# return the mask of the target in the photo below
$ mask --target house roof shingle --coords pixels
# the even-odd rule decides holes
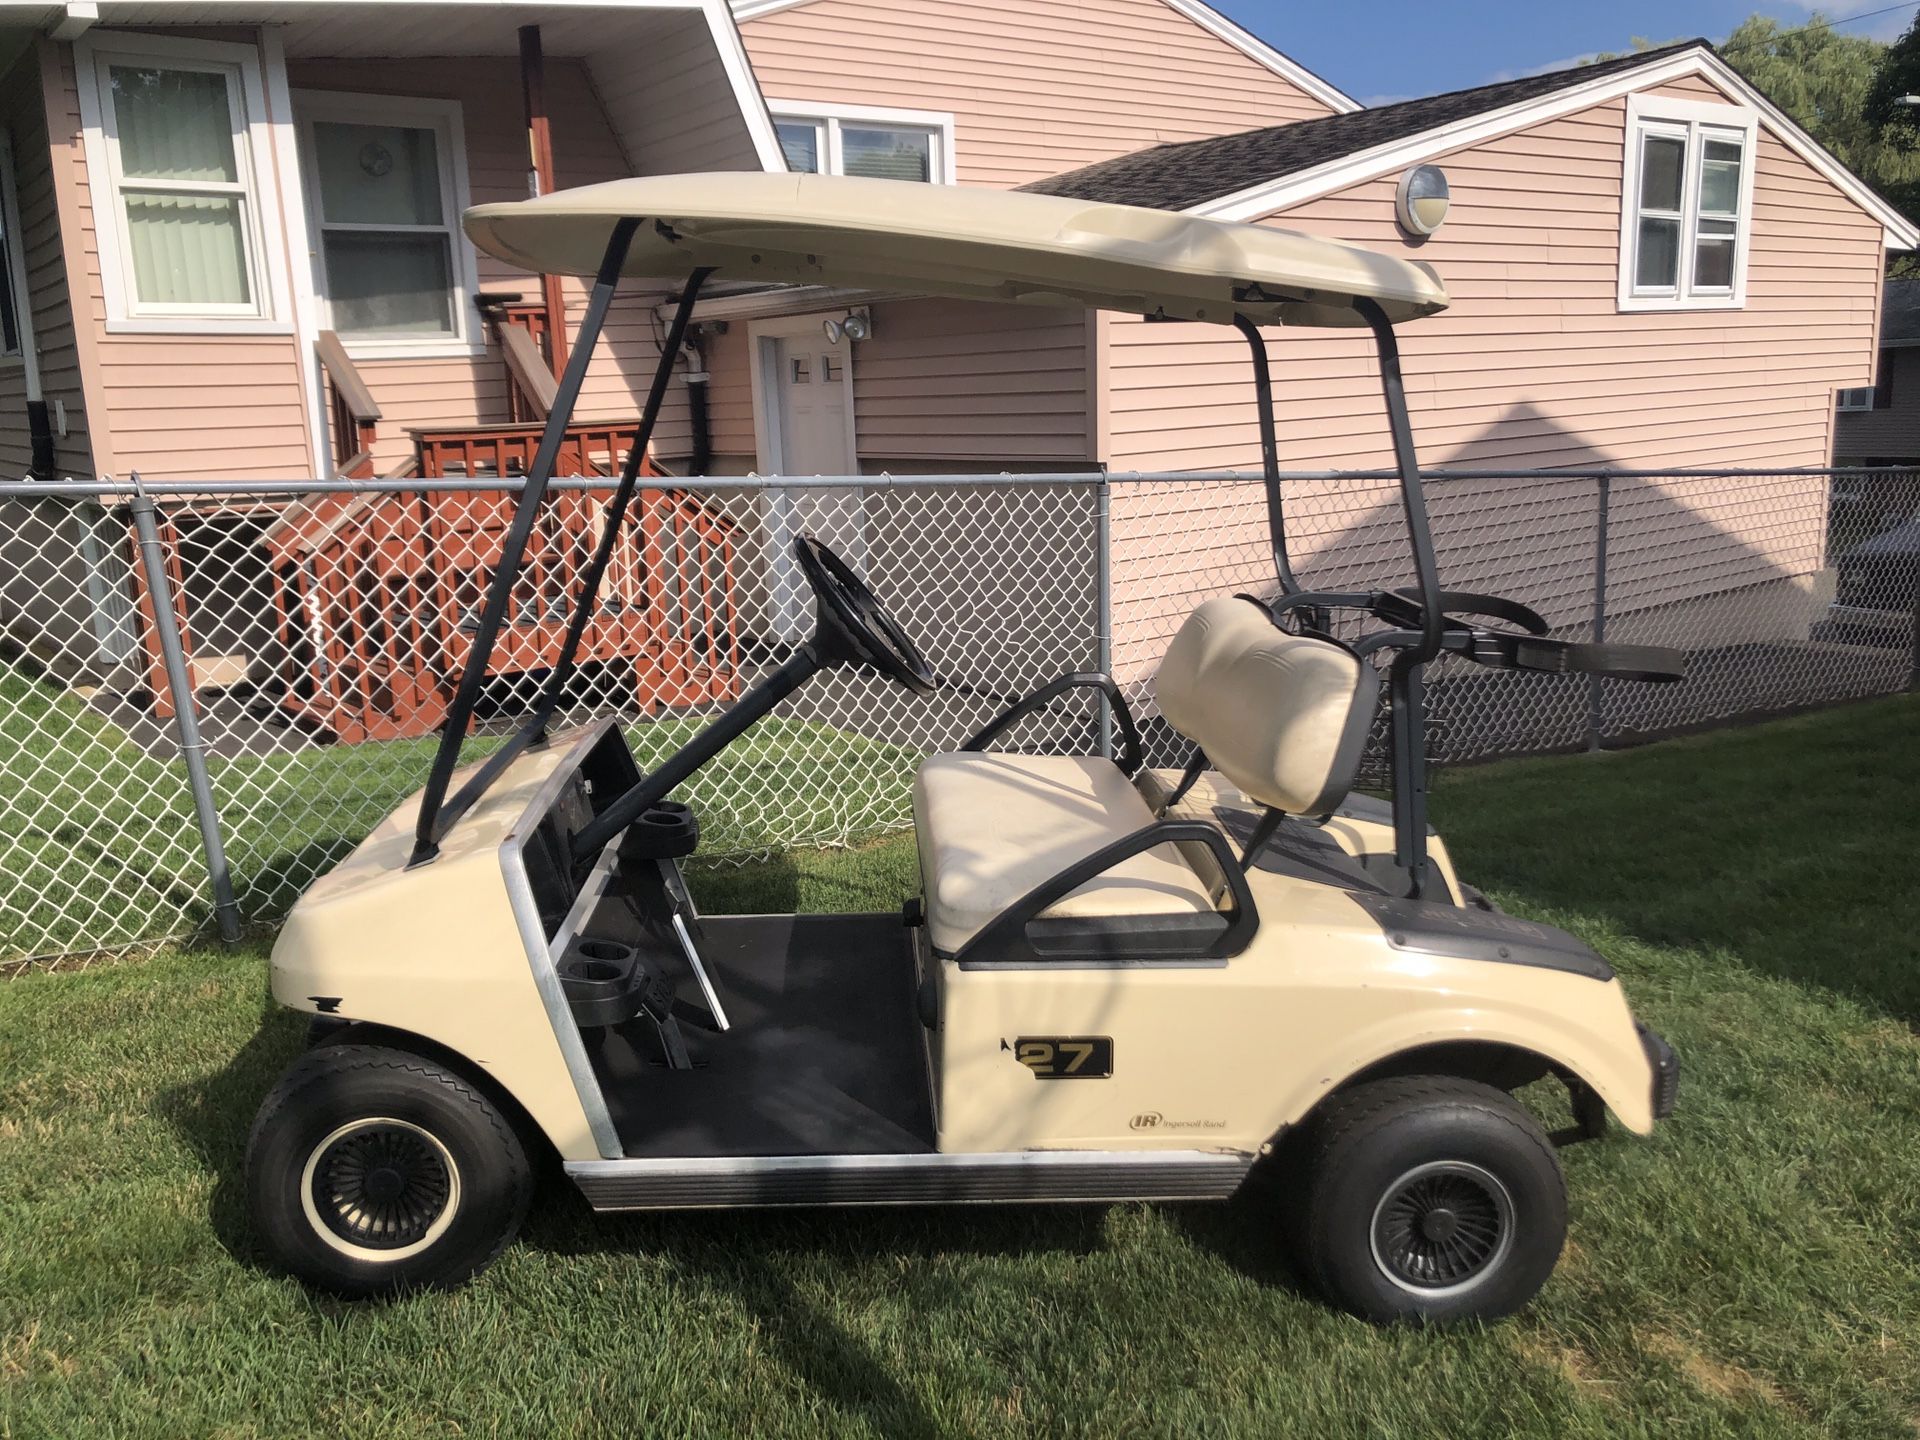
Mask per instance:
[[[1037,193],[1179,211],[1381,145],[1699,48],[1712,50],[1708,41],[1696,39],[1603,62],[1321,118],[1201,140],[1157,146],[1034,182],[1021,188]]]

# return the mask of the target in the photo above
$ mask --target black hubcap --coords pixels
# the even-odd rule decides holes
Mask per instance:
[[[397,1249],[420,1242],[445,1210],[451,1191],[451,1178],[442,1155],[422,1135],[398,1126],[373,1125],[336,1139],[321,1155],[313,1171],[312,1198],[316,1211],[331,1232],[352,1244],[371,1249]]]
[[[1488,1269],[1505,1250],[1512,1223],[1511,1203],[1499,1182],[1477,1167],[1444,1163],[1422,1167],[1398,1181],[1376,1209],[1372,1239],[1376,1259],[1392,1278],[1413,1289],[1447,1289],[1466,1284]]]

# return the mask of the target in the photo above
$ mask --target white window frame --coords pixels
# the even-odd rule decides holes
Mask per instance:
[[[315,299],[324,328],[339,330],[347,352],[355,359],[450,358],[484,354],[475,307],[478,284],[476,253],[459,222],[471,202],[462,104],[456,100],[303,90],[291,95],[298,131],[306,214],[312,237],[310,246]],[[321,236],[328,227],[362,234],[389,228],[401,233],[426,233],[442,228],[450,238],[453,334],[440,336],[391,336],[350,335],[333,322]],[[439,160],[443,223],[442,227],[383,227],[349,222],[330,227],[324,217],[313,126],[316,121],[429,129],[435,132]]]
[[[1748,107],[1676,99],[1636,92],[1626,97],[1625,156],[1621,201],[1618,309],[1623,312],[1682,310],[1731,310],[1745,307],[1757,149],[1758,111]],[[1668,134],[1685,140],[1678,274],[1675,287],[1641,288],[1636,283],[1640,205],[1642,139],[1649,134]],[[1740,141],[1742,153],[1731,287],[1724,289],[1695,288],[1692,281],[1701,215],[1699,209],[1700,175],[1705,140],[1717,135]]]
[[[766,103],[776,130],[780,123],[814,124],[821,133],[822,174],[843,174],[841,127],[850,123],[854,128],[879,127],[930,131],[933,137],[931,183],[951,185],[955,183],[955,116],[950,112],[936,112],[850,104],[771,99]]]
[[[11,135],[6,129],[0,127],[0,245],[7,262],[0,281],[10,292],[16,327],[17,348],[7,351],[0,336],[0,370],[25,369],[28,400],[41,399],[37,356],[19,210]]]
[[[130,33],[84,38],[74,43],[79,105],[109,334],[290,334],[294,332],[284,237],[273,159],[273,129],[266,104],[260,52],[252,45]],[[118,143],[109,130],[108,70],[115,64],[210,71],[227,75],[236,128],[236,183],[203,186],[173,181],[154,188],[239,194],[243,204],[243,235],[252,300],[247,304],[161,305],[137,299],[128,229],[123,219]]]
[[[1849,387],[1839,389],[1836,393],[1836,409],[1841,412],[1873,411],[1876,387],[1870,385],[1863,387]]]

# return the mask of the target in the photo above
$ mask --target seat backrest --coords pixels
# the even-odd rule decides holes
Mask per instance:
[[[1222,597],[1202,604],[1188,617],[1170,645],[1155,682],[1159,704],[1166,721],[1203,750],[1214,768],[1256,801],[1294,815],[1319,815],[1333,810],[1351,788],[1378,701],[1378,672],[1349,650],[1330,641],[1292,635],[1279,629],[1261,605],[1240,597]]]

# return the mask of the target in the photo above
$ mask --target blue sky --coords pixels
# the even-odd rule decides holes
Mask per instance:
[[[1788,26],[1806,25],[1814,6],[1785,0],[1523,0],[1354,0],[1332,4],[1302,0],[1211,0],[1214,5],[1243,26],[1361,101],[1376,103],[1451,90],[1555,68],[1596,51],[1625,49],[1635,34],[1659,40],[1699,34],[1718,41],[1750,13],[1766,13]],[[1889,14],[1867,15],[1887,7],[1891,0],[1845,0],[1818,6],[1847,32],[1892,40],[1908,26],[1920,4],[1903,5]]]

